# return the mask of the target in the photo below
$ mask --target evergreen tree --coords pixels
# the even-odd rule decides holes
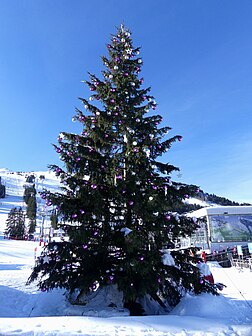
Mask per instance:
[[[47,200],[47,206],[55,205],[62,222],[61,226],[69,237],[69,242],[51,242],[45,249],[50,261],[43,263],[43,258],[34,268],[28,282],[39,278],[40,289],[66,288],[71,292],[79,289],[81,293],[86,293],[114,283],[123,294],[125,305],[132,311],[137,300],[148,295],[164,306],[167,301],[172,305],[177,304],[185,291],[193,291],[197,293],[204,291],[216,291],[207,283],[201,281],[195,258],[190,250],[175,250],[170,253],[177,266],[165,262],[166,248],[175,244],[179,238],[193,233],[198,226],[192,219],[178,214],[173,207],[182,204],[185,199],[197,192],[197,187],[173,182],[170,173],[179,169],[172,165],[157,160],[163,153],[167,152],[173,143],[182,139],[179,135],[167,139],[168,127],[161,127],[162,117],[150,111],[158,108],[154,98],[150,93],[150,88],[142,88],[143,80],[140,76],[142,61],[139,55],[140,49],[133,46],[130,32],[121,26],[108,45],[108,57],[102,57],[105,69],[101,80],[92,73],[86,82],[91,92],[89,99],[80,98],[86,112],[76,109],[75,121],[79,121],[83,128],[81,134],[61,133],[55,149],[64,163],[64,168],[54,165],[50,166],[64,185],[60,194],[44,190],[42,197]]]
[[[0,184],[0,198],[5,198],[6,194],[6,189],[4,185]]]
[[[8,217],[6,221],[6,227],[5,234],[11,237],[18,239],[22,239],[24,238],[25,230],[25,215],[21,207],[20,208],[16,208],[16,207],[11,209],[8,215]]]
[[[35,231],[36,225],[37,205],[36,196],[36,192],[35,185],[33,185],[30,187],[25,186],[24,197],[23,197],[25,202],[27,205],[26,211],[26,215],[29,220],[29,233],[34,233]]]
[[[37,205],[36,198],[35,196],[31,196],[28,201],[26,213],[27,217],[31,220],[35,220],[36,219]]]
[[[58,218],[56,210],[54,209],[51,214],[50,216],[51,226],[53,229],[57,229],[58,227]]]
[[[30,183],[34,183],[35,181],[35,175],[33,174],[28,176],[27,175],[26,182]]]
[[[34,219],[29,221],[29,226],[28,224],[29,227],[28,232],[29,234],[33,234],[35,232],[36,228],[36,220]]]
[[[26,204],[27,206],[29,201],[29,200],[31,197],[35,197],[36,195],[36,191],[35,184],[31,185],[33,186],[29,186],[25,185],[24,188],[25,188],[23,197],[24,201]]]
[[[0,198],[5,198],[6,192],[6,190],[5,185],[2,184],[1,179],[1,175],[0,178]]]

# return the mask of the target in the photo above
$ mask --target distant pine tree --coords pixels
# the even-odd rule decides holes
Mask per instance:
[[[18,239],[23,239],[25,234],[25,215],[21,207],[20,208],[16,208],[16,207],[11,209],[8,215],[8,217],[6,221],[6,227],[5,234],[11,237]]]
[[[57,229],[58,227],[58,221],[59,223],[58,218],[56,211],[54,210],[51,215],[50,218],[51,223],[51,227],[54,229]]]
[[[214,194],[207,194],[207,201],[213,203],[220,205],[227,206],[239,206],[240,204],[240,203],[233,201],[230,200],[224,197],[221,197]]]
[[[33,174],[28,176],[27,175],[26,182],[29,183],[34,183],[35,181],[35,175]]]
[[[25,185],[24,188],[24,193],[23,197],[24,201],[26,204],[27,206],[30,198],[31,197],[35,197],[36,195],[36,191],[35,184],[31,185],[33,186],[29,186]]]
[[[34,184],[31,186],[25,186],[24,194],[23,198],[25,203],[27,204],[26,211],[26,215],[29,220],[29,233],[34,233],[36,228],[36,222],[37,210],[36,191],[35,185]]]
[[[5,198],[6,194],[6,189],[4,185],[0,184],[0,198]]]
[[[31,196],[28,201],[26,212],[27,217],[31,220],[35,220],[36,219],[37,207],[36,197],[35,196]]]

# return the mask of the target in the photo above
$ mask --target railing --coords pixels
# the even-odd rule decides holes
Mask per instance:
[[[248,246],[242,246],[242,256],[241,254],[237,254],[236,250],[231,249],[227,249],[226,251],[219,252],[215,252],[206,255],[206,260],[209,261],[216,261],[223,267],[235,267],[241,270],[241,269],[246,268],[250,269],[251,272],[252,270],[252,254],[249,253]]]

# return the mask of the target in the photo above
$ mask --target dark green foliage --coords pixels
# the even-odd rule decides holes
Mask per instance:
[[[1,179],[1,175],[0,178],[0,198],[5,198],[6,193],[6,189],[4,185],[2,184]]]
[[[178,205],[174,204],[174,211],[178,212],[180,214],[185,214],[192,211],[198,210],[202,208],[202,206],[196,204],[182,203],[180,201]]]
[[[197,293],[208,290],[205,285],[200,283],[199,271],[195,265],[197,260],[185,250],[172,252],[176,265],[164,265],[163,261],[164,249],[175,243],[178,238],[192,234],[198,226],[193,219],[181,216],[176,212],[187,197],[197,194],[198,187],[171,182],[171,173],[179,169],[170,164],[158,161],[158,157],[167,151],[174,142],[182,140],[181,136],[166,137],[170,127],[160,127],[162,117],[148,111],[156,109],[157,105],[149,89],[141,88],[143,79],[139,77],[143,60],[138,56],[140,48],[133,48],[130,32],[121,27],[108,46],[109,57],[102,57],[105,68],[102,80],[90,73],[90,80],[86,82],[91,92],[90,99],[79,98],[87,112],[77,109],[74,119],[82,124],[83,130],[81,134],[61,133],[58,139],[58,145],[54,146],[64,164],[64,169],[54,165],[49,166],[64,184],[61,193],[53,193],[45,190],[41,197],[47,199],[47,205],[56,206],[57,214],[61,220],[60,226],[69,235],[69,242],[50,243],[44,253],[48,254],[49,262],[44,263],[42,258],[34,268],[28,282],[38,279],[40,289],[67,288],[71,293],[77,289],[85,293],[96,289],[98,285],[116,284],[123,293],[125,304],[137,310],[135,303],[140,298],[148,294],[162,305],[168,302],[173,305],[177,304],[185,291],[193,291]]]
[[[5,198],[6,194],[6,187],[4,185],[0,184],[0,198]]]
[[[25,190],[24,189],[24,194],[23,198],[25,203],[28,205],[29,200],[31,197],[35,197],[36,195],[36,189],[34,184],[31,186],[24,186]]]
[[[29,233],[33,233],[35,232],[36,224],[37,205],[36,196],[36,191],[34,183],[32,186],[25,186],[24,194],[23,198],[25,203],[27,204],[26,213],[27,217],[30,221],[29,222]]]
[[[209,202],[224,206],[248,206],[252,204],[247,203],[243,203],[241,204],[237,202],[233,201],[230,200],[224,197],[217,196],[214,194],[205,194],[206,196],[206,200]]]
[[[53,229],[57,229],[58,227],[58,218],[57,214],[55,210],[53,210],[50,216],[51,226]]]
[[[33,234],[35,232],[36,226],[36,221],[37,220],[33,219],[29,221],[29,228],[28,232],[29,234]]]
[[[34,220],[36,219],[37,205],[36,198],[35,196],[31,196],[28,201],[27,206],[26,214],[27,216],[30,220]]]
[[[35,175],[32,174],[32,175],[27,176],[26,181],[28,183],[34,183],[35,181]]]
[[[6,221],[6,227],[5,234],[12,238],[19,239],[23,239],[25,234],[25,215],[21,207],[19,208],[15,208],[12,208],[10,212]]]
[[[238,206],[241,205],[237,202],[231,201],[230,200],[225,198],[225,197],[216,196],[215,194],[207,194],[207,201],[210,202],[220,205],[227,206]]]

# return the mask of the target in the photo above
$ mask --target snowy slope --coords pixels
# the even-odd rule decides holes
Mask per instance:
[[[1,182],[5,185],[6,189],[6,198],[2,199],[0,197],[0,233],[4,232],[6,226],[5,222],[8,216],[8,214],[13,207],[22,207],[25,211],[26,206],[23,200],[24,190],[24,186],[29,184],[26,181],[27,176],[31,175],[35,175],[35,187],[37,191],[36,200],[37,198],[38,212],[37,224],[41,219],[39,216],[39,211],[43,211],[45,206],[44,202],[41,198],[39,192],[45,188],[52,191],[56,191],[59,190],[60,183],[54,173],[46,171],[32,172],[12,172],[7,169],[0,169]],[[38,178],[42,175],[46,178],[44,179]]]

